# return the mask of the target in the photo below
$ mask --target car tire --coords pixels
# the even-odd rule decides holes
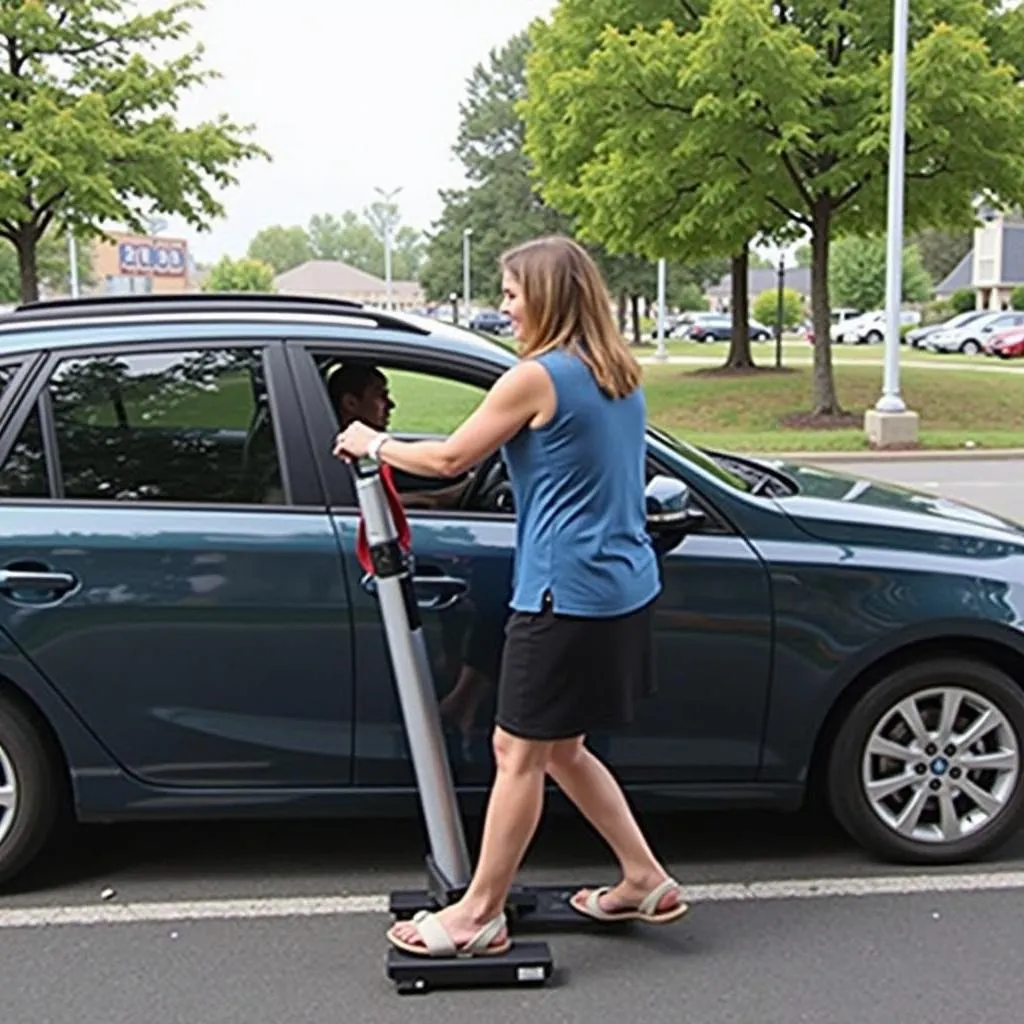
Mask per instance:
[[[960,347],[960,352],[966,355],[975,355],[981,352],[981,347],[980,343],[974,340],[966,340]]]
[[[10,880],[31,862],[54,834],[60,818],[64,789],[56,763],[38,729],[17,703],[0,693],[0,791],[7,790],[7,800],[0,810],[0,885]]]
[[[882,343],[883,335],[876,330],[871,330],[866,336],[863,343],[874,344]]]
[[[1020,828],[1024,811],[1024,691],[1019,683],[989,664],[965,659],[937,659],[912,664],[894,671],[868,690],[845,715],[831,752],[828,768],[828,797],[833,814],[850,836],[867,850],[890,862],[941,865],[972,861],[994,850]],[[962,734],[988,708],[999,725],[977,737],[976,742],[950,756],[944,749],[918,755],[900,706],[917,708],[924,727],[929,731],[941,724],[941,695],[960,695],[954,736]],[[1016,767],[1001,769],[973,769],[965,767],[962,758],[975,758],[982,742],[1007,744],[1000,756]],[[876,747],[886,741],[908,750],[906,761],[890,756],[864,757],[870,743]],[[917,800],[922,810],[913,830],[900,831],[897,816]],[[897,776],[907,780],[895,793],[874,797],[868,794],[868,782],[897,785]],[[959,779],[990,800],[988,811],[956,787]],[[940,808],[944,803],[957,827],[949,829],[950,838],[943,837]]]

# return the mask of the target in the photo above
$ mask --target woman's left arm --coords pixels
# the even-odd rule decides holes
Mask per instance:
[[[552,386],[545,370],[537,363],[524,361],[505,373],[494,385],[477,408],[447,439],[440,441],[403,442],[389,437],[378,447],[379,460],[401,471],[423,476],[444,478],[458,476],[495,451],[542,411],[547,392]],[[334,449],[335,456],[360,458],[365,457],[379,433],[359,421],[350,425],[338,435]]]

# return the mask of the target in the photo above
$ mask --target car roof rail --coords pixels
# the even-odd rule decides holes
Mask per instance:
[[[385,311],[369,308],[357,301],[312,295],[247,292],[225,292],[221,293],[121,294],[106,294],[39,300],[20,304],[7,315],[9,321],[46,321],[99,315],[137,312],[168,313],[216,311],[221,312],[256,312],[335,313],[369,320],[379,327],[428,335],[426,329]]]

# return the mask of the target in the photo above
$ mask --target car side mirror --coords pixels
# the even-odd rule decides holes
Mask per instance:
[[[658,553],[664,553],[678,545],[687,535],[697,530],[706,520],[705,514],[694,504],[690,488],[680,479],[657,474],[648,482],[645,492],[647,530],[652,535]]]

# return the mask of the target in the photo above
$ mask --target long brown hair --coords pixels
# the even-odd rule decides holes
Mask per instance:
[[[584,248],[571,239],[561,236],[547,236],[524,243],[505,252],[501,258],[501,269],[512,277],[521,290],[524,306],[524,337],[519,346],[519,355],[524,358],[535,356],[563,347],[574,352],[587,364],[600,388],[612,398],[625,397],[638,387],[642,378],[641,368],[618,330],[612,315],[609,291],[598,268]]]

